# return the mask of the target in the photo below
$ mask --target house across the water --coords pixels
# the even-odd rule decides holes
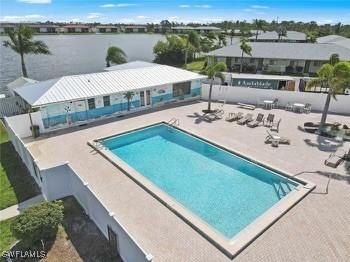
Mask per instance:
[[[111,116],[123,115],[128,113],[160,106],[170,103],[174,103],[194,99],[199,99],[201,92],[201,79],[207,78],[205,76],[170,66],[141,62],[136,62],[109,68],[109,71],[99,73],[65,76],[24,86],[13,90],[19,96],[35,110],[40,111],[42,120],[41,133],[52,129],[68,127],[74,125],[79,125],[84,123]]]

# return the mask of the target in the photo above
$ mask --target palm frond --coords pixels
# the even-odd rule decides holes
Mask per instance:
[[[314,87],[322,86],[324,84],[325,80],[320,78],[314,78],[307,82],[306,88],[309,90]]]
[[[29,53],[39,54],[43,54],[50,55],[51,53],[47,45],[42,41],[38,41],[33,41],[31,45],[30,46],[29,50],[32,51]]]

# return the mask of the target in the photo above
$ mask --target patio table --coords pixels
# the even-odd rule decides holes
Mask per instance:
[[[305,104],[299,103],[294,103],[293,106],[293,111],[301,113],[304,109],[305,108]]]

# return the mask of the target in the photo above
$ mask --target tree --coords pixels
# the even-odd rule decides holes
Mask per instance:
[[[278,41],[279,41],[281,40],[282,36],[285,37],[287,36],[287,31],[285,27],[281,26],[279,27],[278,27],[277,31],[278,37]]]
[[[243,58],[244,54],[246,54],[250,56],[251,56],[251,53],[252,49],[250,45],[249,46],[247,38],[243,37],[242,37],[240,41],[240,48],[242,51],[240,65],[240,73],[242,73],[243,65]]]
[[[307,41],[311,43],[315,43],[317,40],[317,32],[313,31],[308,31],[306,35],[307,35]]]
[[[15,237],[24,241],[30,244],[34,243],[40,239],[43,245],[43,240],[54,235],[57,232],[58,226],[62,222],[64,217],[63,210],[63,206],[62,201],[55,201],[53,202],[45,202],[40,204],[34,205],[25,210],[23,213],[16,217],[11,225],[11,229]]]
[[[311,80],[307,83],[307,88],[318,86],[322,86],[328,88],[328,92],[325,103],[318,132],[321,133],[326,122],[326,120],[330,103],[332,96],[336,101],[336,95],[340,93],[344,92],[346,87],[350,86],[350,62],[340,62],[338,54],[333,54],[330,58],[329,63],[323,65],[317,73],[318,77]]]
[[[259,31],[263,31],[265,28],[265,24],[267,23],[263,20],[259,19],[255,19],[256,33],[256,40],[258,39]]]
[[[111,65],[111,63],[118,64],[122,64],[127,62],[126,59],[126,55],[124,51],[120,48],[115,46],[112,46],[108,48],[105,60],[106,60],[106,67],[110,67]]]
[[[130,91],[129,91],[124,94],[124,98],[127,99],[127,110],[130,111],[131,103],[131,101],[134,95],[134,92]]]
[[[42,41],[36,40],[35,42],[33,39],[33,33],[31,29],[27,26],[19,25],[19,27],[13,30],[9,30],[8,33],[10,40],[3,41],[3,46],[8,47],[20,55],[21,61],[22,73],[24,77],[28,77],[24,59],[24,54],[43,54],[47,55],[51,54],[47,45]]]
[[[176,35],[167,35],[165,41],[159,40],[153,49],[153,54],[154,52],[155,56],[154,62],[162,64],[172,65],[176,65],[178,66],[183,64],[185,60],[186,41],[182,38]]]
[[[208,99],[208,106],[207,110],[203,110],[203,112],[208,113],[212,112],[211,107],[211,103],[212,89],[215,78],[215,77],[220,78],[223,82],[224,80],[224,75],[222,72],[227,70],[227,67],[225,63],[221,62],[220,63],[212,64],[213,65],[209,65],[200,73],[207,75],[210,82],[209,92]]]
[[[167,20],[162,20],[160,23],[161,28],[161,32],[164,34],[170,31],[171,29],[172,24]]]
[[[189,51],[192,51],[193,54],[195,54],[195,52],[199,50],[200,46],[200,38],[197,32],[193,31],[190,31],[189,33],[183,36],[186,42],[185,51],[185,70],[187,67],[187,63],[188,59]]]
[[[235,30],[233,27],[230,31],[229,35],[230,37],[230,45],[232,45],[234,36],[235,36]]]
[[[225,34],[220,33],[217,35],[218,41],[219,48],[220,47],[225,46],[227,45],[226,36]]]

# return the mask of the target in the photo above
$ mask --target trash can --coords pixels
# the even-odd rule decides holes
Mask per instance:
[[[40,132],[39,127],[38,125],[34,125],[31,127],[31,131],[33,128],[33,134],[34,138],[36,138],[40,136]]]

